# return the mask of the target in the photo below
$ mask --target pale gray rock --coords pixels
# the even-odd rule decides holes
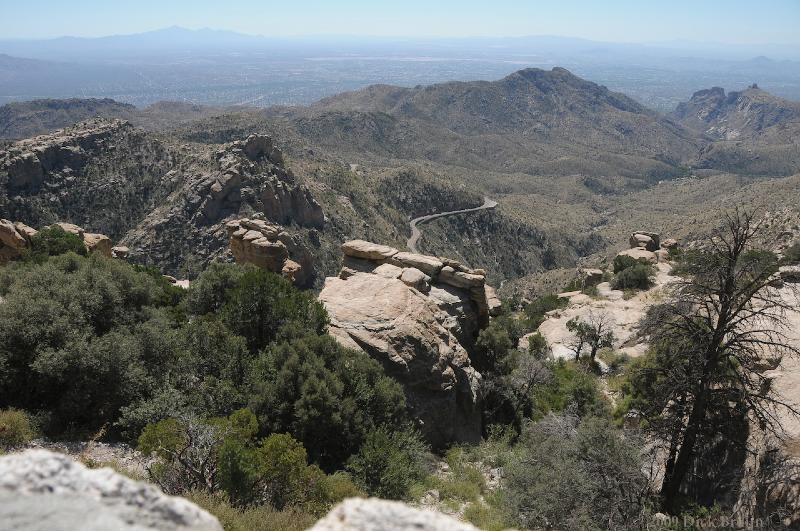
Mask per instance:
[[[373,272],[374,274],[390,279],[396,279],[400,277],[403,271],[403,269],[397,266],[387,263],[386,264],[382,264],[375,268]]]
[[[331,510],[328,515],[314,525],[309,531],[479,531],[476,527],[435,511],[413,508],[401,502],[382,500],[373,498],[369,499],[352,498],[343,501]]]
[[[467,293],[452,296],[452,306],[440,305],[438,300],[406,285],[402,280],[371,273],[351,271],[344,278],[328,277],[319,297],[330,317],[329,332],[344,346],[366,352],[381,363],[405,388],[408,405],[422,432],[433,446],[441,447],[451,441],[478,441],[481,430],[479,385],[481,375],[472,367],[468,353],[454,333],[460,332],[461,323],[477,321],[477,312]]]
[[[652,252],[656,251],[661,247],[660,242],[660,236],[658,233],[643,231],[636,231],[630,236],[629,243],[631,248],[642,248]]]
[[[617,255],[628,256],[637,260],[643,259],[653,264],[657,264],[659,260],[657,254],[642,248],[633,248],[625,250],[618,253]]]
[[[413,267],[408,267],[403,269],[399,279],[407,285],[423,293],[428,293],[430,290],[430,282],[431,278],[420,270]]]
[[[78,529],[85,531],[128,530],[132,531],[161,530],[222,531],[222,527],[215,517],[183,498],[168,496],[148,483],[134,481],[107,468],[92,470],[64,455],[42,450],[29,450],[22,453],[0,457],[0,529],[23,531],[56,531]]]
[[[485,282],[485,277],[481,275],[454,270],[451,266],[444,266],[441,270],[438,277],[438,281],[455,287],[470,289],[468,288],[482,287]]]
[[[581,273],[584,286],[595,286],[603,281],[603,271],[600,269],[596,269],[588,268],[586,269],[582,269]]]
[[[392,257],[392,262],[403,267],[410,267],[415,268],[430,276],[437,276],[444,264],[436,257],[406,252],[399,252]]]
[[[344,243],[341,247],[344,255],[350,257],[374,261],[379,260],[387,260],[398,253],[397,249],[387,246],[361,240],[352,240]]]

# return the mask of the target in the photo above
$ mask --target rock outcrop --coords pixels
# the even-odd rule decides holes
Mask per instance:
[[[38,231],[20,222],[12,223],[10,220],[0,219],[0,264],[4,264],[20,256],[31,244],[31,239]]]
[[[202,181],[201,191],[205,197],[200,206],[201,213],[212,222],[228,213],[238,213],[243,202],[251,198],[267,218],[281,224],[293,222],[301,226],[322,228],[325,222],[322,208],[305,186],[295,184],[293,174],[283,166],[284,160],[282,153],[269,136],[262,135],[251,135],[244,141],[235,141],[216,153],[219,172],[212,173]]]
[[[279,225],[262,220],[245,218],[225,223],[230,239],[230,249],[237,263],[249,263],[276,273],[281,274],[299,286],[306,286],[313,278],[313,260],[311,255],[298,238],[291,235]]]
[[[284,156],[271,138],[264,135],[251,135],[246,139],[232,142],[209,154],[204,168],[195,172],[177,169],[171,179],[181,181],[178,189],[161,208],[152,212],[121,241],[128,247],[132,258],[145,254],[165,265],[164,269],[173,271],[189,257],[202,264],[220,257],[230,246],[237,259],[255,263],[282,262],[282,251],[273,237],[263,234],[274,246],[244,247],[231,240],[228,224],[240,220],[261,220],[280,227],[280,240],[287,247],[290,261],[285,273],[294,275],[299,285],[311,285],[314,275],[310,257],[300,239],[324,227],[326,221],[322,208],[308,188],[296,182],[290,170],[284,166]]]
[[[67,456],[43,450],[29,450],[23,453],[0,457],[0,528],[24,531],[53,531],[65,529],[79,529],[88,531],[123,530],[165,530],[222,531],[222,527],[214,517],[187,500],[166,495],[150,484],[131,480],[107,468],[91,470]]]
[[[31,239],[39,232],[21,222],[13,222],[0,218],[0,265],[21,256],[25,250],[31,248]],[[88,252],[101,254],[107,257],[114,256],[111,238],[103,234],[89,233],[79,226],[70,223],[60,222],[53,225],[59,227],[65,231],[76,235],[81,238]]]
[[[178,159],[165,146],[164,140],[145,133],[123,120],[92,119],[48,134],[21,140],[0,148],[0,216],[10,219],[24,219],[30,226],[43,227],[65,219],[118,239],[173,191],[177,183],[165,176]]]
[[[363,350],[382,363],[386,369],[404,385],[409,406],[422,431],[436,448],[452,441],[474,441],[480,437],[479,384],[482,376],[471,366],[470,354],[478,333],[499,310],[500,302],[493,289],[485,284],[485,272],[469,269],[454,261],[430,256],[399,252],[394,248],[356,239],[343,244],[344,262],[339,277],[328,277],[319,298],[331,317],[330,333],[347,347]]]
[[[7,186],[10,191],[39,188],[45,181],[46,175],[65,166],[80,167],[85,163],[89,154],[121,128],[132,127],[129,123],[119,120],[95,120],[84,123],[81,127],[68,128],[48,135],[44,135],[16,142],[4,153],[0,153],[0,169],[6,170],[8,177]]]
[[[478,531],[476,527],[435,511],[416,509],[401,502],[376,499],[367,499],[351,498],[342,502],[335,507],[321,520],[316,523],[309,531],[462,531]]]
[[[624,255],[639,260],[644,260],[653,264],[668,261],[669,257],[668,249],[678,247],[678,240],[668,239],[662,243],[658,233],[643,231],[635,231],[629,239],[629,244],[630,248],[619,252],[617,256]]]

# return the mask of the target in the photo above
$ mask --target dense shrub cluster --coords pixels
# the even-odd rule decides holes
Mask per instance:
[[[306,450],[301,443],[286,433],[274,433],[262,438],[258,437],[259,428],[255,415],[247,409],[241,409],[224,418],[199,419],[195,418],[168,418],[149,425],[144,429],[138,441],[139,449],[146,454],[160,457],[148,470],[151,479],[160,485],[167,493],[180,494],[194,491],[223,492],[234,506],[268,505],[278,510],[297,507],[313,514],[324,512],[330,505],[348,496],[357,496],[363,494],[344,473],[326,475],[317,465],[309,464]]]
[[[512,459],[506,468],[507,478],[504,503],[516,524],[521,528],[582,529],[626,529],[639,528],[644,522],[644,501],[647,491],[647,479],[642,470],[638,447],[625,438],[604,419],[588,418],[581,420],[571,416],[551,416],[526,426]]]
[[[87,250],[82,239],[78,235],[68,232],[56,225],[40,230],[31,240],[31,247],[29,253],[29,258],[37,262],[41,262],[45,260],[50,256],[55,256],[71,252],[83,256],[87,256]]]
[[[567,302],[555,296],[541,297],[518,314],[506,313],[494,319],[478,336],[473,361],[484,377],[482,390],[487,441],[475,447],[453,448],[445,456],[450,471],[444,476],[434,474],[429,449],[407,419],[403,389],[368,355],[343,348],[326,334],[327,314],[311,293],[300,292],[280,277],[259,269],[214,263],[185,291],[174,287],[155,270],[69,251],[52,257],[48,251],[0,270],[0,406],[20,409],[0,412],[0,445],[23,445],[33,434],[32,424],[51,436],[83,437],[104,427],[108,436],[136,442],[140,450],[155,457],[147,475],[167,492],[188,496],[213,512],[230,528],[303,528],[343,497],[365,495],[404,499],[420,496],[424,489],[435,489],[474,522],[489,529],[550,524],[552,528],[586,524],[593,518],[606,518],[625,527],[642,507],[628,496],[639,485],[630,443],[608,427],[609,409],[596,375],[584,361],[552,360],[546,340],[539,334],[528,335],[529,349],[517,348],[520,338],[540,325],[547,312]],[[486,466],[509,467],[508,479],[493,491],[484,476]],[[557,496],[569,501],[570,515],[558,515],[554,504]],[[572,427],[556,437],[549,428],[557,418]],[[589,479],[605,466],[614,472],[599,485]],[[611,514],[599,505],[620,506],[624,500],[634,503]],[[590,450],[593,443],[609,454],[603,457]],[[47,249],[61,250],[68,247],[48,244]]]
[[[95,255],[79,256],[64,232],[43,235],[36,260],[22,260],[0,270],[0,406],[26,410],[47,436],[82,438],[105,427],[106,436],[138,441],[142,449],[159,457],[150,477],[170,492],[209,492],[205,499],[236,507],[264,504],[279,510],[294,506],[319,513],[341,493],[354,496],[362,492],[349,477],[335,471],[351,467],[355,480],[369,492],[402,498],[421,472],[414,464],[427,456],[425,445],[407,446],[398,437],[419,442],[417,433],[407,428],[404,392],[367,354],[346,350],[326,334],[327,314],[312,293],[299,291],[281,277],[260,269],[213,263],[186,291],[174,287],[152,268],[137,267]],[[9,409],[0,422],[4,446],[26,442],[30,432],[16,420],[29,418]],[[389,472],[376,475],[370,460],[380,454]],[[380,440],[380,434],[392,434],[388,441]],[[194,461],[195,467],[176,465]],[[224,502],[215,493],[224,493]]]

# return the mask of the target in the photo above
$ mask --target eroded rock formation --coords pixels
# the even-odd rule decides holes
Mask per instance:
[[[92,120],[79,127],[68,128],[51,134],[26,139],[15,143],[4,153],[0,154],[0,169],[4,169],[8,175],[7,187],[11,191],[18,191],[24,189],[35,189],[43,184],[48,173],[57,171],[66,166],[75,167],[82,167],[89,154],[105,142],[121,128],[133,128],[130,124],[121,120]]]
[[[296,182],[290,170],[285,167],[283,153],[267,135],[251,135],[244,140],[234,141],[209,154],[208,167],[197,173],[176,169],[170,178],[181,182],[179,188],[162,207],[152,212],[121,241],[129,248],[132,257],[145,254],[163,264],[181,264],[189,255],[203,263],[218,257],[233,243],[231,249],[249,262],[281,261],[279,246],[249,246],[245,249],[230,240],[230,234],[239,229],[227,230],[229,221],[261,219],[279,227],[280,240],[287,247],[290,259],[302,268],[294,273],[298,285],[306,285],[313,280],[313,268],[296,234],[320,230],[326,222],[321,206],[305,186]],[[274,244],[276,239],[262,234]]]
[[[313,258],[297,237],[292,236],[279,225],[262,220],[245,218],[225,223],[230,239],[230,249],[237,263],[249,263],[276,273],[281,274],[299,286],[306,286],[313,278]]]
[[[358,240],[343,243],[344,261],[339,277],[328,277],[319,297],[331,317],[330,333],[347,347],[363,350],[382,363],[386,369],[404,385],[409,406],[422,431],[434,446],[441,446],[451,441],[474,441],[480,438],[481,422],[479,406],[481,375],[472,367],[469,353],[473,347],[479,331],[500,308],[500,301],[485,281],[485,272],[466,268],[456,261],[430,256],[401,252],[394,248]]]

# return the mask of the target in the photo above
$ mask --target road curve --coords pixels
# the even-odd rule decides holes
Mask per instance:
[[[411,235],[407,242],[408,249],[413,253],[419,253],[417,246],[418,241],[422,235],[421,231],[418,227],[418,225],[438,218],[455,215],[474,212],[482,210],[493,209],[497,206],[497,202],[484,196],[484,202],[481,206],[465,209],[438,213],[422,216],[415,218],[410,221]]]

